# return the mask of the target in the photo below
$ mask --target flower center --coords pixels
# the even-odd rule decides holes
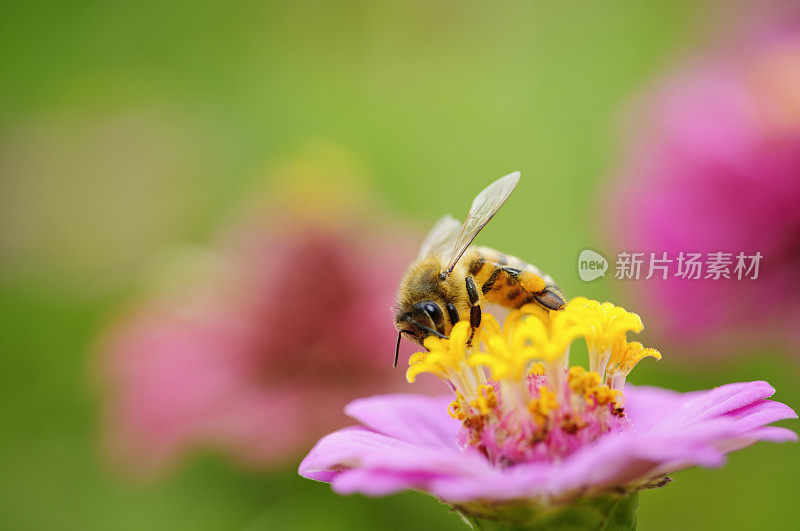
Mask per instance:
[[[559,460],[608,432],[626,429],[628,422],[623,410],[624,398],[622,390],[627,376],[637,362],[648,355],[660,359],[660,354],[637,343],[628,343],[626,337],[628,331],[640,332],[642,325],[639,316],[611,304],[577,298],[570,301],[562,311],[549,312],[535,305],[528,305],[511,313],[502,328],[492,316],[486,314],[471,343],[469,324],[463,321],[455,325],[448,340],[432,337],[425,340],[426,351],[411,356],[407,377],[411,383],[419,373],[430,372],[447,382],[456,394],[455,399],[449,406],[449,414],[463,423],[459,443],[477,448],[495,465],[505,467],[524,462]],[[589,371],[580,366],[569,367],[569,346],[578,336],[585,339],[589,352]]]

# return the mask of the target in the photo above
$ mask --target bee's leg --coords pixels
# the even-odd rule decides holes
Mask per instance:
[[[550,277],[546,275],[541,276],[529,271],[506,267],[503,270],[518,281],[520,286],[526,291],[533,294],[533,298],[543,306],[548,309],[553,310],[561,310],[566,303],[566,298],[561,292]]]
[[[541,292],[533,295],[537,302],[546,308],[552,310],[559,310],[563,308],[566,303],[566,297],[561,293],[559,289],[553,286],[549,286]]]
[[[513,267],[504,266],[500,269],[518,283],[521,288],[530,293],[538,293],[542,291],[546,288],[546,282],[541,276],[529,271]]]
[[[477,288],[471,276],[466,276],[466,287],[469,300],[471,306],[470,309],[470,323],[471,331],[467,345],[471,345],[471,342],[474,336],[475,330],[480,326],[482,314],[481,313],[481,308],[479,304],[480,300],[480,296]]]
[[[566,299],[548,275],[538,274],[530,270],[504,265],[496,264],[495,269],[481,288],[488,301],[517,308],[529,302],[535,301],[545,308],[551,310],[560,310],[566,304]]]
[[[452,302],[448,302],[446,307],[450,321],[453,326],[460,320],[460,317],[457,309]]]

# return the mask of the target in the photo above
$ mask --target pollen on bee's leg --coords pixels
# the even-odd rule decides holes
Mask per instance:
[[[521,271],[517,277],[521,287],[530,293],[538,293],[544,290],[546,285],[544,280],[540,276],[528,271]]]

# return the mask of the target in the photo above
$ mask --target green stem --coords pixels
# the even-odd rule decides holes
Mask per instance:
[[[537,510],[522,506],[512,507],[499,507],[494,510],[472,506],[457,507],[464,518],[473,529],[484,531],[512,531],[516,530],[537,531],[551,530],[570,531],[628,531],[637,529],[638,492],[622,496],[604,496],[577,500],[573,503],[551,508]]]

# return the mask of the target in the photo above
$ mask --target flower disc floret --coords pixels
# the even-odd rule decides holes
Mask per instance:
[[[633,366],[646,355],[660,357],[656,351],[626,341],[625,332],[641,330],[641,321],[638,316],[608,303],[579,299],[569,302],[563,311],[544,313],[536,306],[527,306],[512,312],[502,328],[492,315],[485,315],[481,326],[472,337],[468,323],[460,322],[455,325],[449,339],[430,338],[424,343],[428,351],[412,355],[407,379],[412,382],[420,373],[429,372],[444,380],[455,392],[456,398],[448,407],[451,416],[462,422],[462,443],[466,446],[474,446],[495,464],[510,466],[525,462],[560,459],[609,431],[626,429],[628,423],[622,407],[624,400],[621,387]],[[577,337],[584,337],[590,349],[607,351],[609,375],[577,366],[569,368],[569,348]]]

